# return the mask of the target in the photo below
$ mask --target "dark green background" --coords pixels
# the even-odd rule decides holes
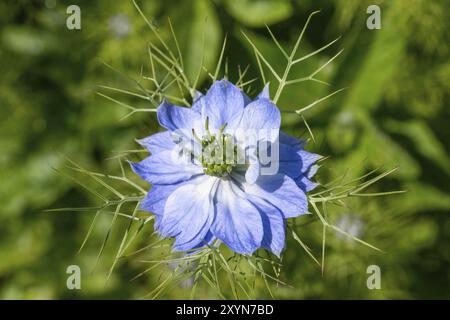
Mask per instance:
[[[449,119],[450,65],[449,54],[450,2],[445,0],[338,1],[312,0],[283,1],[267,0],[242,1],[220,0],[168,1],[139,1],[145,14],[154,21],[164,38],[168,38],[167,15],[171,19],[180,42],[188,73],[192,73],[201,58],[204,32],[207,68],[211,68],[219,53],[224,35],[228,35],[227,56],[232,80],[236,78],[236,67],[250,64],[249,79],[259,74],[251,48],[240,33],[242,29],[253,39],[277,70],[282,70],[283,61],[264,26],[266,22],[287,49],[291,48],[308,15],[316,9],[322,10],[312,21],[300,49],[301,56],[342,35],[339,42],[295,68],[293,76],[305,76],[344,47],[344,53],[317,76],[333,86],[309,82],[288,88],[278,103],[281,108],[295,110],[341,87],[349,88],[304,114],[316,138],[316,143],[310,142],[308,149],[330,157],[317,177],[323,184],[346,173],[354,178],[372,169],[400,167],[396,173],[381,181],[372,191],[407,190],[407,194],[388,197],[353,199],[346,206],[329,209],[330,220],[387,252],[380,253],[329,232],[327,240],[325,274],[319,269],[295,241],[288,241],[282,278],[293,286],[274,288],[278,298],[450,298],[450,268]],[[119,122],[126,110],[95,94],[100,84],[133,89],[133,83],[103,64],[109,64],[128,76],[138,79],[142,65],[148,67],[147,43],[156,40],[130,1],[5,1],[0,4],[0,298],[40,299],[67,298],[141,298],[161,281],[158,269],[134,281],[129,280],[147,266],[133,258],[121,260],[108,282],[106,275],[119,244],[126,221],[115,224],[104,252],[97,266],[96,258],[110,223],[111,216],[102,216],[95,225],[92,236],[81,253],[77,253],[92,220],[93,212],[47,213],[43,209],[96,205],[96,199],[69,179],[52,169],[64,170],[66,155],[90,170],[116,174],[119,168],[116,160],[107,160],[117,151],[138,148],[134,140],[159,130],[154,114],[139,113]],[[315,221],[300,230],[316,256],[321,253],[321,224]],[[66,288],[66,266],[78,264],[82,270],[82,291],[71,291]],[[309,137],[298,115],[284,114],[283,129],[299,137]],[[372,264],[380,265],[382,273],[382,289],[370,291],[366,286],[366,267]],[[81,9],[81,30],[68,30],[65,25],[66,7],[77,3]],[[366,9],[372,3],[381,7],[382,30],[368,30]],[[189,293],[187,282],[164,294],[166,298],[186,298]],[[144,101],[121,95],[113,96],[139,108],[151,107]],[[138,247],[150,241],[150,229],[140,236]],[[198,294],[204,298],[215,298],[213,292],[205,287]],[[262,82],[254,82],[253,94],[262,88]],[[266,298],[267,293],[262,286],[258,298]],[[211,84],[203,77],[202,89]]]

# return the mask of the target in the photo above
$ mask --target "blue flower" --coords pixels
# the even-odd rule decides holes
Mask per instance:
[[[132,168],[139,176],[153,185],[141,204],[142,209],[154,213],[156,217],[155,228],[162,237],[175,237],[173,250],[182,251],[199,248],[218,239],[239,254],[251,254],[261,246],[279,256],[285,245],[285,220],[307,213],[308,205],[306,193],[317,185],[310,180],[317,170],[315,163],[321,156],[304,151],[304,142],[280,132],[280,111],[270,99],[267,85],[254,101],[225,79],[214,83],[205,95],[198,94],[191,108],[176,106],[164,101],[157,109],[158,122],[168,131],[157,133],[139,141],[152,155],[138,163],[131,163]],[[239,132],[248,137],[248,132],[267,132],[271,134],[254,135],[253,142],[241,143],[237,138]],[[262,153],[270,160],[262,159]]]

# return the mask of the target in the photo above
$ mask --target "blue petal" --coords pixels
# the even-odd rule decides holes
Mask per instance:
[[[206,245],[210,245],[217,239],[211,231],[209,230],[206,234],[204,238],[196,245],[191,248],[193,249],[200,248],[206,246]],[[193,252],[191,253],[196,253],[194,252]]]
[[[193,102],[195,104],[202,96],[203,98],[203,94],[200,91],[196,90],[195,91]]]
[[[260,173],[260,164],[257,162],[250,164],[245,174],[245,178],[248,183],[252,184],[256,182]]]
[[[137,142],[147,149],[147,150],[153,154],[172,149],[175,147],[175,144],[170,131],[166,131],[162,132],[159,132],[145,138],[137,140]]]
[[[285,144],[292,147],[297,151],[303,149],[306,143],[306,141],[297,139],[297,138],[290,136],[285,133],[280,131],[279,136],[279,140],[280,144]]]
[[[196,90],[195,93],[193,100],[192,110],[201,113],[203,103],[199,101],[201,100],[200,99],[204,98],[204,96],[201,92]],[[243,97],[244,101],[244,106],[248,105],[252,100],[248,96],[245,92],[241,90],[241,93]]]
[[[252,196],[248,196],[249,200],[256,206],[260,213],[262,218],[263,223],[264,235],[262,242],[262,247],[266,248],[279,257],[285,245],[285,220],[283,214],[275,207],[264,200],[260,198]]]
[[[285,173],[292,178],[296,179],[303,175],[309,174],[308,178],[311,178],[317,170],[317,168],[312,169],[312,167],[316,161],[320,159],[322,156],[303,150],[304,145],[304,141],[301,141],[280,132],[279,139],[280,142],[279,147],[279,160],[280,158],[279,172]]]
[[[267,83],[257,97],[257,99],[261,99],[261,98],[270,100],[270,94],[269,87],[269,83]]]
[[[302,159],[298,153],[296,152],[294,148],[288,145],[279,143],[279,172],[283,173],[294,179],[298,177],[302,174],[302,170],[303,164]]]
[[[279,144],[279,165],[278,172],[286,175],[295,180],[297,184],[302,190],[307,192],[312,190],[318,185],[310,180],[316,172],[318,167],[317,165],[311,165],[311,162],[320,156],[316,155],[306,152],[305,160],[300,156],[305,154],[303,150],[296,152],[294,148],[285,144]],[[273,163],[270,163],[263,166],[266,167],[270,166]]]
[[[163,101],[161,105],[158,107],[157,112],[158,121],[162,126],[171,131],[181,131],[186,136],[191,137],[193,128],[197,130],[201,129],[203,127],[200,113],[197,112],[191,108],[183,107],[172,105],[165,101]]]
[[[246,199],[246,195],[231,181],[224,180],[220,182],[216,195],[216,213],[214,221],[210,229],[216,237],[222,241],[235,252],[243,254],[251,254],[261,246],[264,231],[263,229],[262,218],[257,208],[250,202]]]
[[[258,178],[260,174],[260,165],[259,160],[254,151],[250,150],[249,153],[249,159],[250,163],[247,170],[245,174],[245,178],[247,182],[251,184],[255,183]]]
[[[208,232],[214,216],[213,198],[218,179],[206,176],[201,176],[192,183],[185,184],[173,192],[168,198],[165,205],[164,213],[161,220],[158,225],[158,230],[163,237],[176,237],[173,249],[179,251],[192,249],[205,239]]]
[[[201,167],[188,162],[188,160],[175,156],[173,150],[167,150],[158,153],[147,158],[138,163],[130,162],[133,171],[143,179],[153,184],[171,184],[183,181],[188,180],[194,176],[203,172]]]
[[[224,132],[231,132],[238,127],[244,107],[244,99],[241,90],[226,80],[221,80],[214,83],[203,98],[198,101],[202,104],[202,119],[204,123],[208,117],[211,132],[217,132],[224,124],[228,124]]]
[[[204,96],[201,92],[196,90],[195,93],[193,100],[192,109],[194,111],[200,114],[201,114],[202,107],[202,103],[199,101],[204,98]]]
[[[245,193],[253,195],[265,200],[270,203],[281,211],[285,218],[297,217],[297,216],[308,213],[308,204],[306,194],[295,182],[295,181],[286,175],[282,174],[270,175],[260,175],[255,184],[250,184],[245,182],[245,178],[237,174],[232,177],[239,181]]]
[[[321,167],[318,165],[312,165],[306,173],[307,178],[311,179],[317,172],[317,170]]]
[[[162,216],[164,214],[164,210],[167,199],[173,192],[188,182],[179,182],[181,183],[174,184],[162,185],[154,184],[150,190],[144,198],[141,204],[141,209],[146,211],[151,212],[158,216]]]
[[[322,158],[322,156],[317,154],[311,153],[307,151],[303,150],[306,143],[304,140],[300,140],[290,136],[280,131],[279,138],[280,145],[284,144],[285,145],[291,147],[293,151],[297,152],[302,160],[302,171],[303,173],[309,170],[309,169],[313,163]],[[289,150],[286,147],[285,150]]]
[[[317,154],[311,153],[307,151],[303,150],[301,150],[297,152],[300,157],[302,161],[302,173],[306,173],[316,161],[322,158],[322,156]]]
[[[307,192],[308,192],[316,188],[319,184],[310,180],[316,173],[318,169],[321,166],[317,165],[312,165],[303,175],[299,177],[295,180],[298,186]]]
[[[273,129],[278,131],[280,126],[281,121],[280,110],[268,99],[262,98],[255,100],[245,107],[242,117],[240,128],[241,130],[254,129],[258,130],[263,129],[269,130]]]
[[[252,101],[251,99],[245,92],[241,91],[242,97],[243,95],[244,103],[244,107],[251,103]]]
[[[305,176],[301,176],[297,178],[296,177],[295,181],[298,186],[303,190],[306,192],[312,191],[314,189],[318,186],[318,183],[313,182],[308,178]]]

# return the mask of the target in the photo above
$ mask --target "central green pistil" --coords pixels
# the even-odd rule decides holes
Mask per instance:
[[[206,134],[201,139],[197,137],[193,129],[194,138],[201,144],[202,153],[199,159],[202,165],[204,173],[208,175],[222,178],[229,175],[237,164],[237,148],[234,144],[234,139],[232,135],[227,134],[223,134],[226,124],[221,127],[218,134],[214,135],[209,132],[208,118],[206,118],[205,128]]]
[[[201,161],[205,174],[218,177],[224,177],[230,174],[233,168],[236,164],[236,147],[232,145],[232,136],[223,134],[219,134],[216,136],[204,136],[201,143],[202,145],[202,152]],[[227,147],[232,149],[227,154]]]

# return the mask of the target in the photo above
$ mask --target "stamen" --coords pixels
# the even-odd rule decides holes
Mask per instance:
[[[195,132],[194,128],[192,128],[192,133],[194,138],[197,142],[201,144],[202,143],[202,139],[199,138]]]
[[[207,115],[205,122],[205,129],[208,135],[210,135],[209,128],[209,118]]]
[[[226,124],[222,125],[219,131],[219,135],[220,137],[223,133],[223,132],[228,124],[229,123],[224,123]]]
[[[224,132],[228,124],[226,123],[220,127],[219,132],[216,134],[212,135],[209,130],[209,117],[206,117],[205,122],[205,135],[200,139],[196,134],[194,129],[191,129],[195,140],[200,143],[202,150],[202,154],[198,159],[203,167],[203,172],[208,175],[224,178],[232,174],[233,168],[237,166],[237,146],[234,146],[234,139],[232,135],[224,134]]]
[[[209,132],[209,119],[207,116],[205,123],[205,128],[207,132],[202,138],[201,144],[202,148],[202,155],[200,161],[204,169],[204,173],[208,175],[224,178],[230,175],[233,169],[237,165],[236,161],[237,147],[233,145],[234,140],[232,136],[228,134],[224,134],[224,131],[227,126],[227,123],[221,126],[217,135],[211,135]]]

